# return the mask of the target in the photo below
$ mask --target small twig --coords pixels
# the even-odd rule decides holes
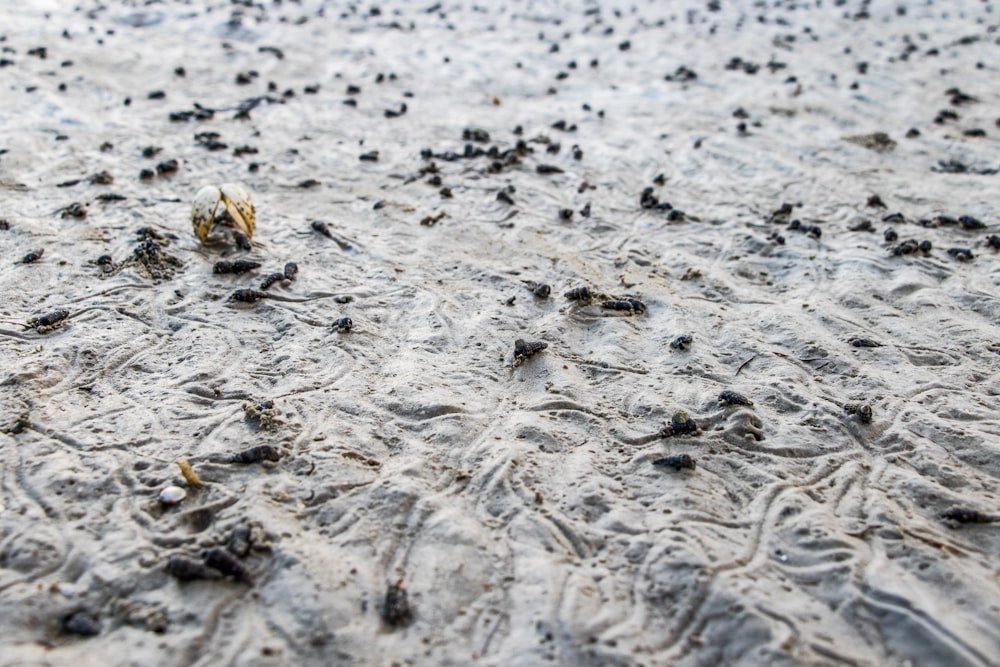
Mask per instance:
[[[738,375],[749,363],[755,359],[757,355],[755,354],[740,365],[736,371],[734,377]]]

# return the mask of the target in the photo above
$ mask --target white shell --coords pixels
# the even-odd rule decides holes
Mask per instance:
[[[192,203],[191,214],[191,219],[195,234],[203,243],[214,223],[215,213],[222,195],[219,188],[214,186],[206,186],[198,191]]]
[[[255,209],[248,188],[240,183],[226,183],[220,186],[221,198],[234,222],[238,228],[244,232],[248,237],[252,237],[255,226]]]
[[[162,489],[159,494],[159,498],[160,502],[167,505],[171,505],[179,503],[185,499],[186,495],[186,491],[182,488],[178,486],[169,486]]]

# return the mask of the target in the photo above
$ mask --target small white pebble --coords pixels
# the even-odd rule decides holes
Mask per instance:
[[[159,494],[159,499],[161,503],[168,505],[179,504],[186,496],[186,491],[182,488],[178,486],[168,486],[161,490]]]

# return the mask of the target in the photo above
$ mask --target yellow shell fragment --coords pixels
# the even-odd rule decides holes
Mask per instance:
[[[194,232],[201,242],[204,243],[214,223],[215,213],[222,195],[218,187],[212,186],[207,186],[199,190],[192,203],[191,218]]]
[[[215,222],[215,215],[220,202],[224,204],[237,228],[251,238],[255,228],[256,213],[249,190],[241,183],[225,183],[221,187],[206,186],[198,191],[192,203],[191,218],[194,232],[201,242],[205,242]]]
[[[239,183],[225,183],[220,188],[222,201],[226,206],[236,226],[244,232],[248,237],[252,237],[254,232],[256,215],[249,191],[246,187]]]

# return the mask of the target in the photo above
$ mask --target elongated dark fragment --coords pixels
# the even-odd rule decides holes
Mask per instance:
[[[569,300],[585,302],[588,303],[592,300],[593,296],[591,292],[587,286],[582,286],[580,287],[574,288],[564,293],[564,297]]]
[[[176,578],[182,581],[188,581],[206,579],[211,579],[217,577],[216,573],[206,567],[204,563],[184,556],[174,556],[167,562],[166,569],[167,573]]]
[[[260,267],[261,263],[248,260],[238,260],[232,261],[220,260],[213,265],[213,272],[217,274],[226,274],[230,273],[237,274],[248,272],[256,269]]]
[[[284,281],[287,279],[284,273],[276,272],[267,275],[261,283],[260,288],[262,290],[267,290],[274,284],[280,281]]]
[[[960,507],[954,507],[947,510],[941,514],[941,518],[945,520],[961,524],[974,523],[989,523],[995,520],[995,518],[978,510]]]
[[[752,406],[753,402],[745,396],[737,392],[730,390],[725,390],[720,393],[718,401],[726,405],[735,405]]]
[[[204,554],[204,561],[207,566],[215,569],[221,572],[226,576],[230,576],[239,581],[249,582],[252,578],[249,570],[230,553],[224,549],[216,547],[207,550]]]
[[[269,298],[269,295],[265,292],[258,290],[247,288],[237,289],[231,296],[230,299],[235,301],[251,303],[261,299]]]
[[[676,470],[687,469],[694,470],[696,467],[696,460],[688,454],[683,454],[676,454],[654,460],[653,465],[664,467],[671,467]]]
[[[40,328],[51,327],[67,319],[71,313],[68,310],[62,309],[40,316],[34,317],[28,320],[25,325],[25,329],[34,328]]]
[[[41,259],[44,254],[44,249],[39,249],[35,250],[26,253],[23,257],[20,263],[27,264],[33,263]]]
[[[601,302],[601,308],[619,311],[624,311],[636,314],[641,314],[645,312],[647,307],[642,301],[634,297],[629,296],[625,296]]]
[[[956,247],[954,248],[949,248],[947,251],[948,254],[960,261],[970,261],[974,259],[974,254],[969,248],[960,248]]]
[[[548,343],[541,341],[526,341],[520,338],[515,341],[514,358],[515,365],[520,363],[548,347]]]
[[[280,452],[277,448],[271,445],[260,445],[244,450],[233,455],[229,460],[231,463],[255,463],[265,461],[270,461],[274,462],[279,461],[281,457]]]

